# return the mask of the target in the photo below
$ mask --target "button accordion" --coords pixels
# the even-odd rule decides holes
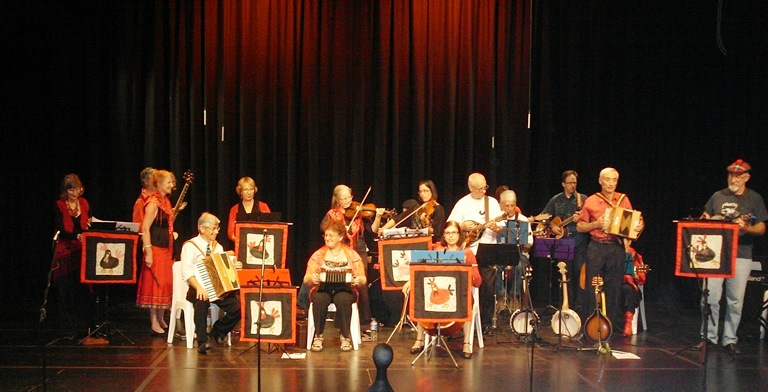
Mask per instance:
[[[636,210],[627,209],[620,207],[616,207],[607,209],[608,219],[609,219],[607,228],[605,230],[606,233],[610,234],[635,240],[639,237],[640,232],[636,229],[641,219],[642,213]]]
[[[239,290],[240,286],[238,279],[238,275],[234,263],[234,255],[232,251],[225,253],[216,253],[206,257],[194,264],[195,276],[198,282],[202,285],[208,296],[210,303],[222,298],[227,294],[233,291]]]
[[[321,269],[319,273],[320,279],[320,284],[317,290],[328,292],[348,289],[352,284],[353,279],[351,269],[341,269],[335,270],[325,269]]]

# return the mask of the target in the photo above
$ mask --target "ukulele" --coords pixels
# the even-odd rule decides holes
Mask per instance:
[[[556,311],[551,320],[551,325],[554,332],[568,337],[573,337],[579,333],[581,326],[581,321],[579,315],[573,310],[569,309],[568,291],[567,287],[566,262],[560,261],[557,266],[561,275],[563,303],[561,310]]]
[[[599,275],[592,278],[592,286],[594,287],[596,300],[596,306],[595,311],[586,321],[584,331],[588,339],[597,342],[608,340],[611,336],[613,327],[611,322],[606,315],[606,306],[605,295],[602,289],[603,283],[604,285],[603,278]]]
[[[194,175],[191,170],[187,170],[182,176],[185,182],[178,199],[174,207],[173,212],[173,216],[175,220],[179,212],[184,199],[187,192],[194,179]]]

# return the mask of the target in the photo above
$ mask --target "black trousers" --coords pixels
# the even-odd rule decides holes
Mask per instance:
[[[587,257],[587,280],[585,283],[588,287],[588,300],[591,305],[589,308],[591,312],[594,312],[595,306],[595,294],[592,285],[593,277],[599,274],[602,276],[604,284],[603,289],[606,299],[606,305],[607,317],[610,319],[614,326],[623,325],[623,314],[621,305],[624,299],[622,293],[623,278],[625,270],[625,251],[623,245],[618,242],[603,243],[593,240],[588,244]]]
[[[493,266],[483,266],[479,268],[482,281],[479,291],[480,295],[479,301],[480,307],[481,323],[484,328],[492,326],[492,320],[495,310],[495,302],[494,298],[497,272]]]
[[[211,327],[211,335],[215,338],[226,336],[241,320],[240,305],[239,295],[232,293],[212,303],[219,307],[221,311],[225,312],[224,316],[219,318]],[[208,341],[208,335],[206,329],[207,314],[211,303],[207,301],[196,300],[197,291],[190,286],[186,299],[193,303],[194,311],[195,331],[197,336],[197,340],[199,345]]]
[[[330,304],[334,303],[336,307],[336,324],[339,328],[342,336],[347,338],[351,337],[350,325],[351,323],[352,305],[356,299],[354,294],[348,291],[326,292],[317,292],[311,293],[310,300],[313,306],[313,318],[315,329],[315,337],[324,333],[327,315],[327,309]]]

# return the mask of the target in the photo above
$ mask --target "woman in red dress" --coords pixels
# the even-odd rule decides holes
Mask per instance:
[[[145,203],[144,218],[141,229],[144,255],[144,267],[141,272],[136,301],[137,307],[149,309],[152,335],[160,337],[165,336],[167,325],[163,318],[164,311],[171,308],[173,287],[172,276],[173,250],[173,232],[174,216],[173,209],[169,196],[176,186],[175,176],[171,172],[164,170],[155,170],[152,183],[156,191],[150,195]]]

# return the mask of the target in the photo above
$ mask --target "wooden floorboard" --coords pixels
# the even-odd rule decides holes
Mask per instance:
[[[705,358],[701,352],[687,349],[697,343],[700,316],[695,306],[678,304],[647,304],[649,330],[629,338],[613,336],[610,342],[611,350],[634,353],[641,359],[618,359],[611,355],[572,349],[591,346],[563,340],[568,346],[560,346],[544,314],[540,330],[541,340],[534,347],[508,332],[485,337],[485,348],[476,348],[472,360],[460,359],[461,341],[458,337],[447,341],[458,364],[456,368],[447,353],[439,349],[432,359],[421,358],[412,366],[415,356],[408,353],[414,337],[409,329],[395,334],[390,343],[394,352],[394,360],[387,370],[388,380],[396,391],[681,391],[696,390],[721,391],[764,390],[768,384],[768,354],[765,343],[759,339],[757,320],[745,319],[739,334],[743,354],[735,357],[711,348]],[[268,352],[276,346],[263,344],[261,353],[253,343],[239,342],[236,334],[232,347],[216,348],[208,355],[199,355],[196,349],[190,350],[178,339],[170,346],[161,338],[150,337],[146,314],[126,304],[111,310],[111,323],[136,344],[130,345],[118,334],[113,333],[108,345],[80,345],[77,338],[71,339],[49,319],[42,326],[27,316],[3,323],[0,332],[0,391],[259,391],[325,391],[365,391],[377,376],[372,356],[374,342],[364,342],[358,351],[346,353],[339,350],[337,332],[330,328],[326,332],[326,349],[319,353],[309,353],[299,347],[287,347],[286,352],[307,354],[305,359],[283,359],[281,350]],[[392,329],[386,325],[380,332],[380,343],[387,339]]]

